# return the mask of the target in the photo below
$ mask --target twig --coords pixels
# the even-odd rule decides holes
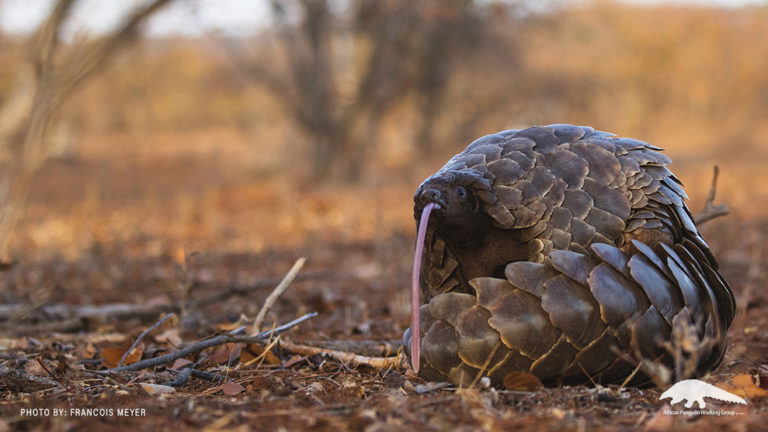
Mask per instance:
[[[259,332],[266,315],[273,306],[277,300],[285,291],[304,265],[306,261],[306,257],[301,257],[295,262],[293,266],[265,301],[261,309],[258,313],[254,321],[253,328],[253,332]]]
[[[356,341],[352,340],[336,340],[332,341],[305,341],[305,344],[326,349],[341,351],[353,352],[359,355],[374,357],[386,357],[396,353],[403,347],[402,340],[383,340],[379,341],[373,340]]]
[[[362,356],[354,353],[331,350],[310,346],[281,341],[280,346],[289,351],[302,355],[326,355],[338,361],[358,366],[363,365],[369,366],[378,369],[390,369],[399,367],[403,359],[402,355],[391,357],[372,357]]]
[[[254,336],[238,336],[232,333],[217,336],[191,345],[178,351],[127,365],[105,370],[101,373],[109,373],[138,370],[172,362],[177,359],[184,357],[192,353],[201,351],[211,347],[231,342],[261,342],[266,339],[292,328],[316,316],[317,312],[311,312],[299,318],[274,329],[262,332]]]
[[[632,372],[622,383],[619,388],[620,390],[625,388],[629,383],[641,369],[644,363],[644,360],[641,360]]]
[[[478,372],[473,380],[469,386],[470,389],[474,387],[481,378],[488,368],[494,355],[495,355],[497,351],[500,346],[501,342],[497,342],[491,352],[488,356],[482,367]]]
[[[162,384],[173,387],[182,387],[189,377],[191,377],[194,369],[190,368],[186,368],[182,370],[177,378],[171,381]]]
[[[270,341],[264,348],[261,354],[249,361],[244,364],[244,366],[249,366],[257,361],[259,362],[256,368],[260,368],[266,358],[266,356],[279,341],[279,337],[275,337],[275,338],[270,340]]]
[[[719,167],[715,164],[711,187],[708,195],[706,199],[705,206],[703,210],[694,216],[694,221],[698,226],[710,220],[729,214],[730,211],[726,204],[715,205],[714,202],[717,186],[717,182],[719,175]]]
[[[122,366],[125,360],[129,354],[146,335],[154,329],[160,325],[173,315],[173,313],[168,314],[156,323],[146,330],[140,334],[134,342],[130,347],[123,355],[119,363],[118,362],[118,367]]]
[[[35,361],[39,364],[44,371],[60,385],[63,387],[68,388],[68,386],[58,377],[43,363],[42,359],[38,356],[39,357],[35,357]]]
[[[598,385],[594,380],[591,375],[587,372],[581,363],[582,362],[579,362],[577,363],[581,370],[591,383],[593,387],[597,387]]]
[[[210,381],[219,382],[224,381],[224,377],[220,375],[206,372],[195,369],[190,368],[192,376],[197,378],[204,379]]]

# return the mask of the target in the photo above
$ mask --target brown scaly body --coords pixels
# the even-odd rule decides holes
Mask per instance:
[[[726,349],[726,333],[735,313],[733,293],[717,270],[717,263],[693,222],[679,180],[665,167],[671,161],[647,143],[569,124],[499,132],[476,140],[421,185],[414,196],[417,221],[426,203],[437,203],[428,224],[421,264],[421,371],[421,377],[467,385],[482,371],[498,386],[509,371],[529,372],[550,385],[590,382],[619,384],[634,372],[637,362],[619,358],[623,354],[672,365],[672,357],[662,345],[670,340],[673,329],[693,328],[700,343],[694,350],[698,362],[692,375],[700,375],[718,366]],[[633,385],[648,382],[642,371],[633,378]]]

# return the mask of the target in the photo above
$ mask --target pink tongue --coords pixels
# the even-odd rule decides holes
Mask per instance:
[[[412,277],[412,299],[411,303],[412,309],[411,338],[412,337],[411,355],[412,367],[414,373],[418,374],[419,370],[420,350],[420,315],[419,311],[420,305],[420,288],[419,283],[421,262],[429,216],[432,210],[435,206],[435,203],[429,203],[424,208],[421,215],[418,231],[414,259]]]

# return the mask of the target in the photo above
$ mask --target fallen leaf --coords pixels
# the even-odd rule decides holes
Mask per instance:
[[[265,347],[259,344],[247,344],[245,348],[242,351],[240,357],[240,362],[245,364],[263,355],[264,355],[264,362],[270,365],[274,365],[281,364],[280,360],[275,354],[270,351],[265,351]]]
[[[535,391],[543,388],[543,384],[541,382],[536,376],[522,372],[513,371],[509,373],[504,377],[503,384],[504,388],[509,390],[524,391]]]
[[[182,343],[181,337],[180,337],[178,328],[172,328],[165,331],[158,335],[154,338],[158,343],[162,343],[166,342],[170,344],[174,347],[179,347]]]
[[[97,350],[93,345],[93,344],[89,342],[83,350],[81,355],[85,358],[90,359],[94,358],[97,352]]]
[[[169,386],[156,384],[146,383],[138,383],[146,393],[150,395],[159,394],[171,394],[176,392],[175,388]]]
[[[717,386],[727,391],[743,398],[756,399],[763,398],[768,396],[768,391],[756,385],[753,375],[747,374],[741,374],[732,378],[731,380],[723,382],[717,384]]]
[[[222,385],[221,389],[224,394],[229,396],[233,396],[238,394],[245,390],[243,386],[238,383],[232,382],[227,382]]]
[[[306,360],[307,358],[306,356],[302,356],[294,355],[289,359],[282,363],[282,367],[287,369],[293,366]]]
[[[216,364],[230,363],[230,360],[239,358],[243,343],[227,343],[216,348],[213,354],[207,358],[208,360]]]
[[[184,358],[178,358],[180,359],[176,359],[172,365],[171,369],[177,370],[185,366],[193,363],[193,362]]]
[[[107,367],[112,368],[117,367],[127,349],[129,349],[131,344],[125,344],[115,347],[110,347],[102,349],[102,355],[104,358],[104,363]],[[123,365],[128,365],[136,362],[141,359],[144,348],[144,343],[139,343],[126,357]]]

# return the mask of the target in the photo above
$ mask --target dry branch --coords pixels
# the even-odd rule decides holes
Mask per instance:
[[[140,334],[130,347],[126,350],[118,364],[118,367],[122,366],[125,360],[129,354],[147,334],[160,325],[174,314],[168,314],[160,320],[149,328]]]
[[[358,366],[364,365],[379,369],[392,369],[399,368],[404,359],[403,355],[398,355],[394,357],[370,357],[359,355],[355,353],[339,351],[281,341],[280,346],[284,349],[302,355],[326,355],[340,362]]]
[[[398,352],[402,347],[402,340],[393,340],[380,341],[372,340],[361,340],[363,341],[347,340],[317,341],[306,341],[304,345],[307,345],[329,350],[352,352],[362,356],[379,357],[387,357]]]
[[[262,307],[255,318],[252,331],[255,333],[259,332],[266,315],[274,305],[277,300],[285,291],[297,275],[306,262],[306,257],[302,257],[297,260],[289,271],[265,301]]]
[[[162,384],[167,386],[176,387],[182,387],[189,377],[191,377],[194,369],[190,368],[186,368],[182,370],[177,378],[171,381]]]
[[[719,167],[715,164],[714,169],[712,182],[710,190],[706,199],[705,206],[703,210],[694,216],[694,220],[697,225],[700,225],[710,220],[729,214],[730,211],[726,204],[715,205],[714,202],[717,186],[717,182],[719,175]]]
[[[261,342],[274,336],[290,329],[308,320],[317,315],[317,312],[312,312],[279,327],[265,331],[253,336],[239,336],[234,333],[244,331],[244,326],[231,333],[217,336],[200,342],[195,343],[185,348],[175,352],[141,361],[128,365],[114,368],[103,371],[108,373],[137,370],[169,363],[193,353],[201,351],[211,347],[231,342]]]
[[[29,335],[38,336],[42,334],[56,333],[75,332],[84,329],[87,325],[87,321],[78,318],[53,321],[45,321],[33,324],[21,324],[10,322],[0,323],[0,331],[17,335]]]
[[[74,319],[96,319],[104,317],[117,318],[156,317],[158,313],[172,311],[174,307],[167,305],[139,305],[127,303],[111,303],[100,305],[68,305],[64,304],[48,305],[0,304],[0,320],[7,321],[20,321],[43,320],[48,322],[55,321],[70,321]]]

